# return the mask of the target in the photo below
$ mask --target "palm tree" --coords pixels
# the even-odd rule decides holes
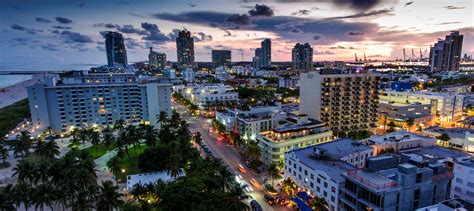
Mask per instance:
[[[19,133],[21,134],[17,136],[17,142],[16,144],[18,148],[16,149],[22,154],[22,158],[23,157],[29,154],[29,150],[31,147],[33,142],[32,141],[32,137],[31,137],[29,132],[24,130]]]
[[[109,160],[106,164],[109,169],[109,171],[111,171],[117,181],[118,178],[117,177],[120,171],[121,171],[120,164],[120,159],[116,156],[113,157],[113,158]]]
[[[250,207],[243,201],[249,198],[238,184],[236,184],[229,190],[231,191],[227,193],[227,200],[225,209],[227,210],[236,211],[246,210],[250,210]]]
[[[168,175],[169,175],[174,178],[177,178],[182,173],[182,169],[179,160],[180,160],[178,156],[180,156],[177,154],[172,154],[170,161],[170,162],[167,163],[166,166],[168,170]]]
[[[106,129],[104,133],[104,137],[102,141],[102,144],[106,147],[108,147],[112,145],[115,141],[115,139],[112,133],[111,132],[107,132],[107,131]]]
[[[166,112],[162,111],[161,111],[159,115],[158,120],[157,120],[160,125],[160,126],[164,126],[168,121],[167,115]]]
[[[13,201],[18,209],[20,209],[20,206],[23,204],[24,207],[27,211],[30,206],[32,202],[32,187],[29,185],[23,182],[19,182],[18,184],[13,187],[12,192]]]
[[[416,130],[417,132],[422,133],[423,129],[423,127],[422,126],[418,126]]]
[[[1,158],[3,162],[3,166],[6,167],[6,158],[7,160],[9,156],[8,151],[5,146],[4,144],[0,144],[0,158]]]
[[[40,144],[38,144],[36,149],[35,152],[37,154],[42,158],[51,159],[49,160],[53,159],[60,154],[59,147],[57,143],[53,140],[49,140],[47,141],[40,141]]]
[[[90,135],[90,140],[91,144],[95,147],[95,155],[97,155],[97,147],[100,143],[100,136],[99,132],[95,131],[96,130],[91,130]]]
[[[14,174],[13,172],[13,176],[17,176],[18,177],[18,181],[28,183],[32,183],[35,177],[36,172],[35,171],[35,167],[31,162],[26,160],[22,160],[21,162],[17,164],[17,166],[13,168]]]
[[[76,150],[80,145],[81,140],[77,137],[73,137],[70,141],[68,147],[69,148],[73,150]]]
[[[145,125],[144,127],[143,125],[143,137],[147,146],[155,146],[157,141],[157,135],[156,131],[155,131],[153,126],[149,125]]]
[[[117,120],[114,125],[114,129],[117,131],[120,131],[124,129],[125,125],[125,121],[122,119],[118,120]]]
[[[120,193],[118,191],[118,186],[115,186],[112,181],[103,181],[101,186],[99,188],[99,193],[97,197],[97,210],[112,211],[122,205],[124,203],[120,198],[124,195]]]
[[[48,206],[52,211],[53,209],[53,204],[54,204],[56,200],[56,196],[55,192],[54,187],[49,184],[45,183],[44,183],[35,187],[32,195],[32,202],[35,206],[35,209],[42,208],[39,210],[44,210],[44,205]]]
[[[327,201],[324,198],[320,197],[315,197],[313,200],[312,206],[313,210],[318,211],[325,211],[329,210],[328,207]]]
[[[286,178],[288,179],[282,181],[282,190],[285,194],[289,196],[293,196],[295,193],[295,185],[294,181],[290,178]]]
[[[256,142],[250,142],[247,146],[246,150],[245,150],[244,154],[252,160],[254,161],[259,159],[261,156],[261,150],[259,146],[258,146]]]
[[[225,166],[221,166],[218,170],[217,178],[216,178],[218,183],[219,183],[220,188],[224,191],[228,190],[234,186],[235,184],[234,175],[228,171],[227,167]]]
[[[282,176],[279,173],[279,171],[277,165],[273,163],[271,163],[267,169],[267,173],[268,175],[271,179],[272,183],[272,188],[274,185],[274,180],[279,178]]]
[[[13,187],[10,183],[10,185],[0,189],[0,210],[15,210],[15,202],[13,198],[15,196],[13,192]]]
[[[445,146],[448,145],[449,140],[451,140],[450,136],[446,133],[442,133],[441,135],[436,137],[438,139],[442,141],[443,141],[443,145]]]
[[[415,121],[414,120],[413,118],[410,118],[406,120],[405,123],[407,125],[407,129],[409,132],[412,126],[413,126]]]

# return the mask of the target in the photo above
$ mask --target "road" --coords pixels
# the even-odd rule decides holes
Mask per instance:
[[[265,194],[265,189],[263,185],[264,183],[261,176],[247,168],[243,164],[241,161],[241,156],[235,148],[225,143],[216,141],[216,134],[208,132],[212,124],[210,119],[206,119],[189,115],[184,107],[175,103],[173,105],[175,110],[189,123],[189,130],[201,132],[201,137],[203,142],[215,157],[220,159],[228,166],[229,170],[235,174],[240,174],[245,181],[253,187],[254,191],[248,194],[254,199],[257,200],[264,210],[291,210],[291,208],[278,205],[271,206],[262,198]],[[243,166],[247,172],[239,172],[239,164]]]

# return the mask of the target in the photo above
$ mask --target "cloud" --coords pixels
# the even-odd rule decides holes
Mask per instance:
[[[297,28],[292,28],[290,32],[293,33],[303,33],[303,31],[301,29]]]
[[[60,50],[57,45],[56,45],[49,43],[45,43],[47,44],[43,44],[39,45],[40,48],[47,51],[58,51]]]
[[[45,23],[50,23],[53,22],[49,20],[44,18],[38,17],[36,17],[35,20],[36,22]]]
[[[143,49],[146,47],[143,44],[134,39],[130,38],[125,38],[126,42],[125,42],[128,49]]]
[[[96,48],[97,50],[102,51],[106,51],[105,47],[102,45],[97,45]]]
[[[94,26],[92,27],[105,28],[112,29],[117,28],[121,27],[120,26],[116,24],[108,23],[97,23],[92,25]]]
[[[315,41],[322,39],[323,37],[323,36],[319,34],[316,34],[312,36],[313,40],[317,40]]]
[[[359,36],[364,35],[364,33],[359,31],[351,31],[347,32],[347,35],[352,36]]]
[[[28,28],[17,24],[13,24],[9,27],[14,30],[23,31],[29,34],[36,34],[38,32],[43,32],[43,30],[36,29],[32,28]]]
[[[117,29],[119,31],[123,33],[129,34],[133,34],[144,35],[146,34],[146,31],[134,28],[134,26],[132,25],[123,25],[122,27],[118,26]]]
[[[263,5],[256,4],[254,9],[248,11],[248,14],[251,16],[270,17],[274,15],[274,12],[271,8],[267,6],[262,4]]]
[[[212,41],[213,37],[210,35],[206,34],[203,32],[198,32],[194,34],[196,35],[194,36],[193,37],[195,42],[208,41]]]
[[[298,12],[291,13],[291,15],[299,15],[303,16],[304,15],[308,15],[310,12],[310,10],[304,9],[300,10],[296,11]]]
[[[82,3],[78,4],[79,9],[80,8],[83,8],[85,5],[85,3]]]
[[[466,7],[453,6],[449,5],[451,6],[442,7],[449,10],[465,9],[464,8]]]
[[[346,47],[338,45],[339,46],[335,46],[329,48],[331,49],[346,49]]]
[[[335,17],[328,19],[349,19],[366,17],[382,15],[382,14],[387,15],[393,15],[394,8],[385,8],[387,9],[382,9],[374,10],[367,12],[360,12],[352,15]]]
[[[67,30],[72,29],[72,27],[66,26],[52,26],[52,28],[56,29]]]
[[[161,31],[157,25],[155,24],[144,22],[146,23],[142,23],[141,26],[146,32],[147,33],[142,39],[155,42],[165,42],[170,40],[170,37],[166,35],[162,32]]]
[[[456,21],[454,22],[444,22],[436,24],[437,25],[445,25],[456,24],[461,23],[463,22]]]
[[[93,41],[89,36],[81,34],[77,32],[66,31],[62,31],[61,34],[65,39],[65,42],[68,43],[93,43]]]
[[[63,17],[58,16],[54,18],[56,19],[55,20],[60,23],[63,24],[70,24],[74,22],[70,19]]]
[[[187,4],[191,7],[196,7],[197,5],[198,4],[191,3]]]
[[[238,25],[249,25],[252,21],[250,17],[246,14],[234,14],[227,17],[226,22],[232,23]]]
[[[335,54],[334,52],[326,50],[327,51],[321,51],[315,50],[313,53],[313,55],[331,55]]]
[[[58,30],[51,30],[51,33],[56,34],[60,34],[60,31]]]

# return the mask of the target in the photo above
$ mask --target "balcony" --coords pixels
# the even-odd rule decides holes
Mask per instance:
[[[386,178],[380,175],[374,173],[366,172],[358,170],[348,170],[350,171],[346,171],[347,177],[348,176],[361,183],[367,186],[377,190],[380,190],[397,186],[397,182],[394,181]]]

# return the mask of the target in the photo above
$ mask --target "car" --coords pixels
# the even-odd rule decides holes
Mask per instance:
[[[281,197],[277,197],[276,200],[276,202],[281,205],[285,205],[288,204],[288,203],[285,198],[286,197],[279,196]]]
[[[250,168],[250,162],[249,161],[242,158],[241,160],[244,165],[249,168]]]
[[[253,191],[253,188],[247,184],[244,184],[242,187],[242,189],[250,193],[251,192]]]
[[[260,211],[263,210],[261,206],[256,200],[252,200],[250,203],[250,204],[252,208],[252,210],[256,211]]]
[[[276,200],[275,202],[275,198],[269,195],[265,195],[264,198],[266,200],[269,205],[271,205],[275,204]]]
[[[240,163],[238,166],[239,171],[243,173],[247,172],[246,171],[246,170]]]

